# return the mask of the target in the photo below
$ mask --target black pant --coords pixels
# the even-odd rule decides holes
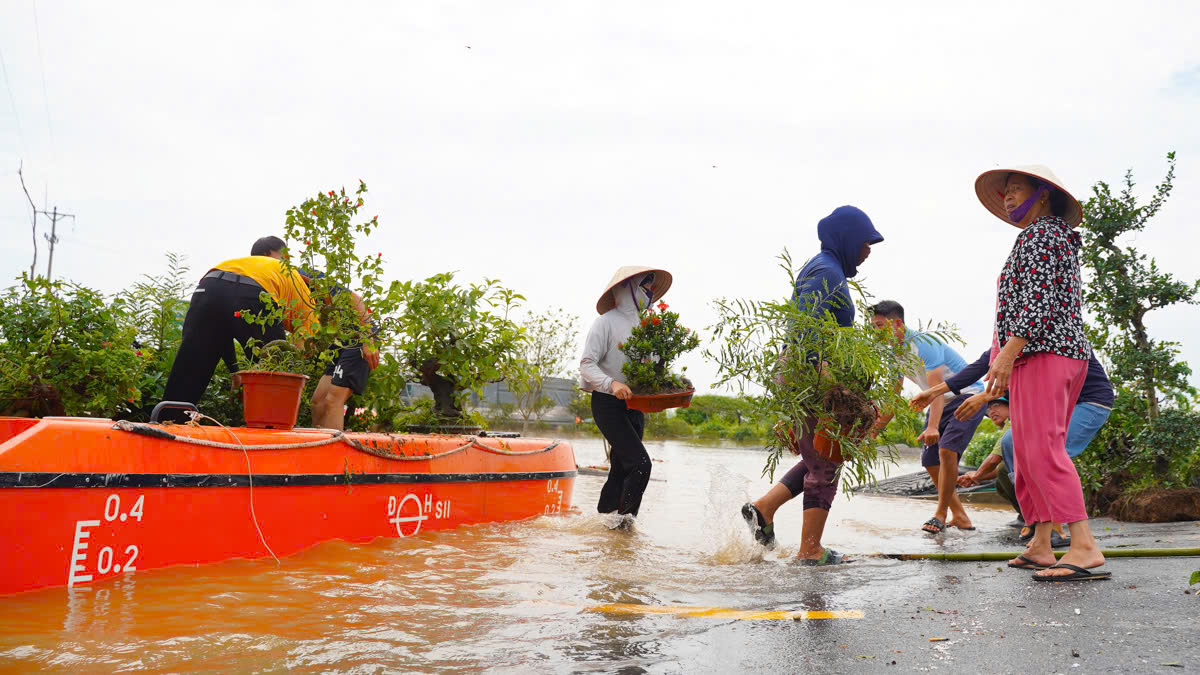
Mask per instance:
[[[598,512],[637,515],[644,492],[648,484],[652,467],[652,462],[642,442],[645,422],[644,414],[640,411],[629,409],[625,402],[609,394],[593,392],[591,398],[591,407],[595,423],[611,446],[609,475],[601,491],[598,506]]]
[[[196,403],[201,399],[219,361],[224,360],[227,368],[232,373],[238,369],[233,341],[237,340],[244,350],[249,339],[254,338],[262,344],[287,337],[283,327],[277,323],[264,328],[246,323],[244,318],[236,317],[233,313],[256,313],[265,309],[260,297],[263,287],[217,278],[203,278],[191,298],[182,331],[182,343],[173,363],[165,388],[164,400]],[[185,422],[186,416],[180,411],[169,411],[163,418]]]

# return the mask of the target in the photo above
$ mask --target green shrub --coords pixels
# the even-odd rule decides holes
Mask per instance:
[[[693,436],[693,428],[685,421],[676,416],[672,416],[665,412],[658,413],[646,413],[645,437],[656,439],[685,439]]]
[[[138,389],[149,356],[135,345],[136,331],[129,318],[127,304],[121,298],[109,302],[97,291],[69,282],[32,279],[23,274],[18,284],[8,288],[0,298],[0,414],[31,416],[59,415],[109,417],[126,416],[136,410],[142,394]]]
[[[711,418],[697,428],[696,432],[698,437],[706,439],[716,439],[729,437],[730,427],[723,421],[719,418]]]

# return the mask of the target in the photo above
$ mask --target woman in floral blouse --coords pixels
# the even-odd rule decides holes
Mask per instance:
[[[1028,551],[1009,562],[1009,567],[1039,570],[1033,577],[1040,582],[1109,579],[1110,573],[1088,571],[1104,564],[1104,558],[1089,528],[1080,480],[1064,445],[1072,409],[1085,379],[1091,348],[1083,332],[1079,251],[1082,239],[1074,229],[1082,221],[1081,207],[1049,169],[1038,165],[984,172],[976,181],[976,194],[990,212],[1021,230],[998,279],[992,361],[987,377],[989,395],[999,396],[1009,389],[1015,451],[1017,497],[1027,522],[1037,526]],[[1050,543],[1052,523],[1069,523],[1071,548],[1057,565]]]

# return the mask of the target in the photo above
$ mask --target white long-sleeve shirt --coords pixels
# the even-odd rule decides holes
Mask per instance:
[[[613,381],[625,383],[622,367],[629,359],[617,346],[629,338],[639,319],[638,309],[628,287],[624,283],[613,290],[616,306],[596,319],[587,334],[580,363],[580,390],[587,392],[597,391],[610,394]],[[635,288],[638,280],[634,279]]]

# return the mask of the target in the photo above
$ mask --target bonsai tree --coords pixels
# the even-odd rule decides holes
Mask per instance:
[[[486,384],[503,379],[505,374],[513,371],[522,341],[522,331],[507,315],[524,298],[493,280],[464,287],[454,283],[454,273],[441,273],[420,282],[396,282],[391,288],[389,301],[404,307],[396,319],[397,338],[396,348],[400,358],[433,394],[435,414],[444,422],[462,421],[466,395],[472,392],[480,396]]]
[[[618,346],[629,359],[622,367],[626,382],[634,394],[641,395],[682,392],[694,389],[692,383],[683,375],[686,365],[679,374],[670,372],[670,364],[681,355],[698,347],[701,342],[695,333],[678,322],[678,313],[668,311],[668,304],[660,302],[657,306],[657,313],[653,307],[642,311],[639,325],[635,326],[629,339]]]
[[[769,420],[777,420],[776,432],[768,441],[769,455],[762,475],[772,477],[784,450],[794,442],[794,430],[807,420],[816,419],[820,430],[833,442],[838,443],[845,461],[843,480],[849,485],[871,482],[873,467],[895,458],[895,450],[886,445],[882,453],[872,431],[878,419],[907,408],[907,402],[896,386],[903,374],[921,366],[914,353],[899,346],[894,336],[865,324],[841,328],[829,313],[811,314],[804,299],[748,300],[719,299],[714,303],[718,313],[718,321],[713,327],[715,348],[705,352],[718,366],[718,384],[736,387]],[[790,285],[796,274],[786,249],[780,257]],[[860,285],[850,282],[855,293],[864,298],[868,295]],[[942,338],[954,336],[943,328],[934,333]],[[860,315],[869,316],[865,305],[860,305]]]

